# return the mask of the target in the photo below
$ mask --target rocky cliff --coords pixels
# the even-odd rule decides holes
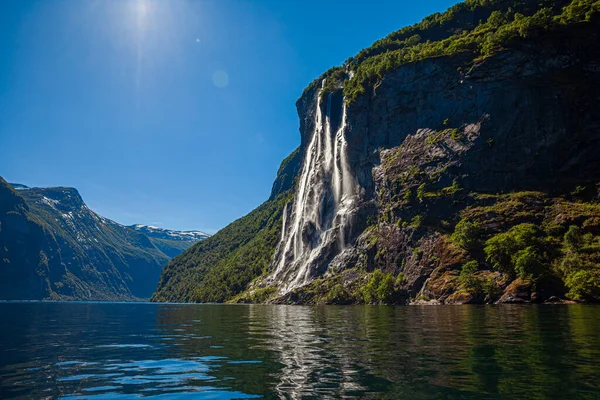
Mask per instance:
[[[480,2],[467,1],[379,41],[340,67],[329,71],[307,88],[297,104],[300,119],[301,147],[294,157],[300,160],[292,187],[269,219],[277,245],[266,248],[259,268],[249,259],[228,261],[227,279],[215,279],[225,271],[216,264],[202,270],[192,252],[205,252],[197,246],[184,254],[186,271],[195,271],[192,280],[185,283],[187,296],[164,297],[173,282],[182,282],[172,263],[165,268],[156,299],[199,301],[234,301],[304,303],[401,303],[421,301],[454,303],[547,301],[562,298],[591,301],[600,298],[600,210],[597,184],[600,180],[600,52],[598,42],[600,2],[577,0],[573,1]],[[207,289],[206,283],[219,281],[220,289]],[[267,216],[254,225],[259,235]],[[220,262],[220,256],[208,251],[212,261]],[[246,277],[233,286],[236,273]],[[226,232],[214,241],[229,240]]]
[[[0,299],[109,300],[131,300],[150,297],[156,286],[163,265],[169,261],[171,254],[176,255],[197,241],[196,236],[184,240],[186,236],[174,238],[151,237],[134,229],[120,225],[93,212],[86,206],[76,189],[64,187],[48,188],[28,188],[22,185],[15,185],[16,191],[0,177]]]

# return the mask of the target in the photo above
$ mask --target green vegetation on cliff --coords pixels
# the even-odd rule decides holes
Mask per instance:
[[[482,265],[501,272],[509,279],[519,278],[523,282],[531,283],[533,290],[548,290],[550,286],[559,294],[564,292],[555,282],[562,282],[568,290],[567,297],[576,300],[589,300],[598,299],[600,284],[600,210],[599,197],[592,200],[571,199],[553,196],[537,192],[518,192],[513,194],[495,196],[493,205],[477,205],[479,196],[473,194],[476,205],[467,208],[462,212],[465,217],[458,226],[469,218],[484,227],[479,234],[480,240],[478,244],[464,249],[469,251],[465,257],[479,259]],[[492,199],[487,195],[484,200],[488,202]]]
[[[430,177],[440,178],[434,169],[427,174],[413,174],[412,180],[407,180],[404,168],[394,169],[404,161],[398,149],[387,154],[382,166],[390,193],[380,193],[379,219],[374,227],[365,232],[362,246],[368,257],[365,266],[374,263],[375,268],[384,268],[379,254],[386,254],[400,246],[413,247],[412,254],[407,258],[407,252],[397,254],[387,270],[393,274],[404,273],[407,269],[405,262],[432,270],[431,276],[425,286],[426,297],[457,302],[457,294],[481,301],[498,301],[504,291],[507,301],[529,301],[531,296],[541,295],[544,299],[552,295],[580,301],[596,301],[600,299],[600,190],[592,183],[568,193],[557,193],[554,187],[546,191],[524,191],[505,194],[495,194],[461,190],[447,196],[426,192],[419,200],[403,195],[414,187],[431,186],[436,183]],[[417,226],[402,221],[415,213],[421,217],[422,223]],[[447,171],[442,171],[442,179],[448,180]]]
[[[421,22],[392,33],[347,60],[344,66],[330,69],[310,85],[307,90],[318,84],[327,77],[326,91],[343,85],[345,96],[348,102],[352,102],[373,87],[389,72],[405,64],[430,58],[465,53],[471,54],[473,58],[489,56],[511,46],[515,43],[523,40],[540,39],[549,31],[557,31],[568,25],[592,21],[600,16],[600,0],[528,0],[524,1],[504,0],[467,0],[452,7],[443,13],[436,13],[427,17]],[[350,80],[346,70],[354,71],[354,77]]]

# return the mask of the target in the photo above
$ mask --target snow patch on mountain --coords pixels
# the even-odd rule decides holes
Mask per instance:
[[[49,206],[54,209],[56,209],[56,205],[59,203],[61,203],[57,200],[52,199],[45,196],[44,195],[41,199],[41,202]]]
[[[29,187],[25,185],[16,183],[9,183],[9,185],[13,187],[16,190],[22,190],[29,189]]]

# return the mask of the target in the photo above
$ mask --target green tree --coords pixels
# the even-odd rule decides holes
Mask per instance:
[[[571,225],[567,231],[564,236],[564,241],[566,248],[576,253],[581,247],[583,243],[583,236],[581,230],[578,226]]]
[[[332,287],[326,295],[324,301],[329,304],[346,304],[352,301],[352,297],[349,292],[345,289],[343,285],[338,283]]]
[[[493,11],[490,15],[487,21],[490,27],[494,28],[498,28],[507,23],[508,21],[505,15],[500,11]]]
[[[466,263],[462,266],[461,272],[459,276],[459,283],[465,290],[471,294],[476,294],[482,292],[482,284],[480,280],[474,275],[477,271],[479,266],[477,262],[473,260]]]
[[[472,222],[467,219],[463,219],[457,223],[454,233],[451,236],[451,241],[455,243],[462,248],[466,250],[470,250],[479,246],[480,226],[476,222]]]
[[[368,282],[361,290],[364,301],[368,303],[373,303],[377,301],[377,289],[382,279],[384,274],[379,270],[375,270],[371,275],[371,277]]]
[[[596,270],[582,270],[569,274],[565,282],[565,283],[569,291],[567,295],[570,299],[581,301],[598,301],[600,298],[600,271]]]
[[[514,256],[514,268],[517,275],[522,279],[531,279],[542,274],[543,270],[543,266],[539,255],[534,247],[530,246],[517,252]]]
[[[409,281],[408,280],[403,272],[400,272],[396,278],[395,286],[400,286],[405,284]]]
[[[519,256],[519,252],[529,247],[538,247],[537,232],[536,227],[532,224],[521,224],[513,227],[508,231],[494,236],[487,240],[484,249],[487,261],[490,262],[495,269],[506,272],[510,275],[514,275],[515,271],[515,264]],[[530,260],[530,254],[525,255],[520,254],[527,258],[523,262]],[[520,265],[525,267],[525,264]]]
[[[384,275],[383,279],[380,282],[377,288],[377,296],[378,300],[382,303],[390,303],[393,301],[393,297],[395,293],[394,279],[390,273]]]
[[[422,183],[417,189],[417,197],[421,203],[424,200],[425,196],[425,187],[426,187],[425,183]]]
[[[363,299],[367,303],[393,303],[398,292],[398,280],[402,280],[400,276],[396,279],[394,279],[393,275],[389,273],[384,273],[380,270],[374,270],[367,284],[360,289]]]

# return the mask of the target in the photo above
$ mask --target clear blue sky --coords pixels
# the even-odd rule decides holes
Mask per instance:
[[[294,103],[305,86],[331,66],[338,65],[374,41],[429,14],[449,8],[456,0],[395,1],[391,0],[251,0],[175,1],[163,0],[57,0],[49,1],[1,0],[0,9],[0,177],[31,186],[75,186],[91,209],[122,224],[145,223],[173,229],[198,229],[212,233],[255,208],[268,197],[280,161],[299,145],[298,121]]]

